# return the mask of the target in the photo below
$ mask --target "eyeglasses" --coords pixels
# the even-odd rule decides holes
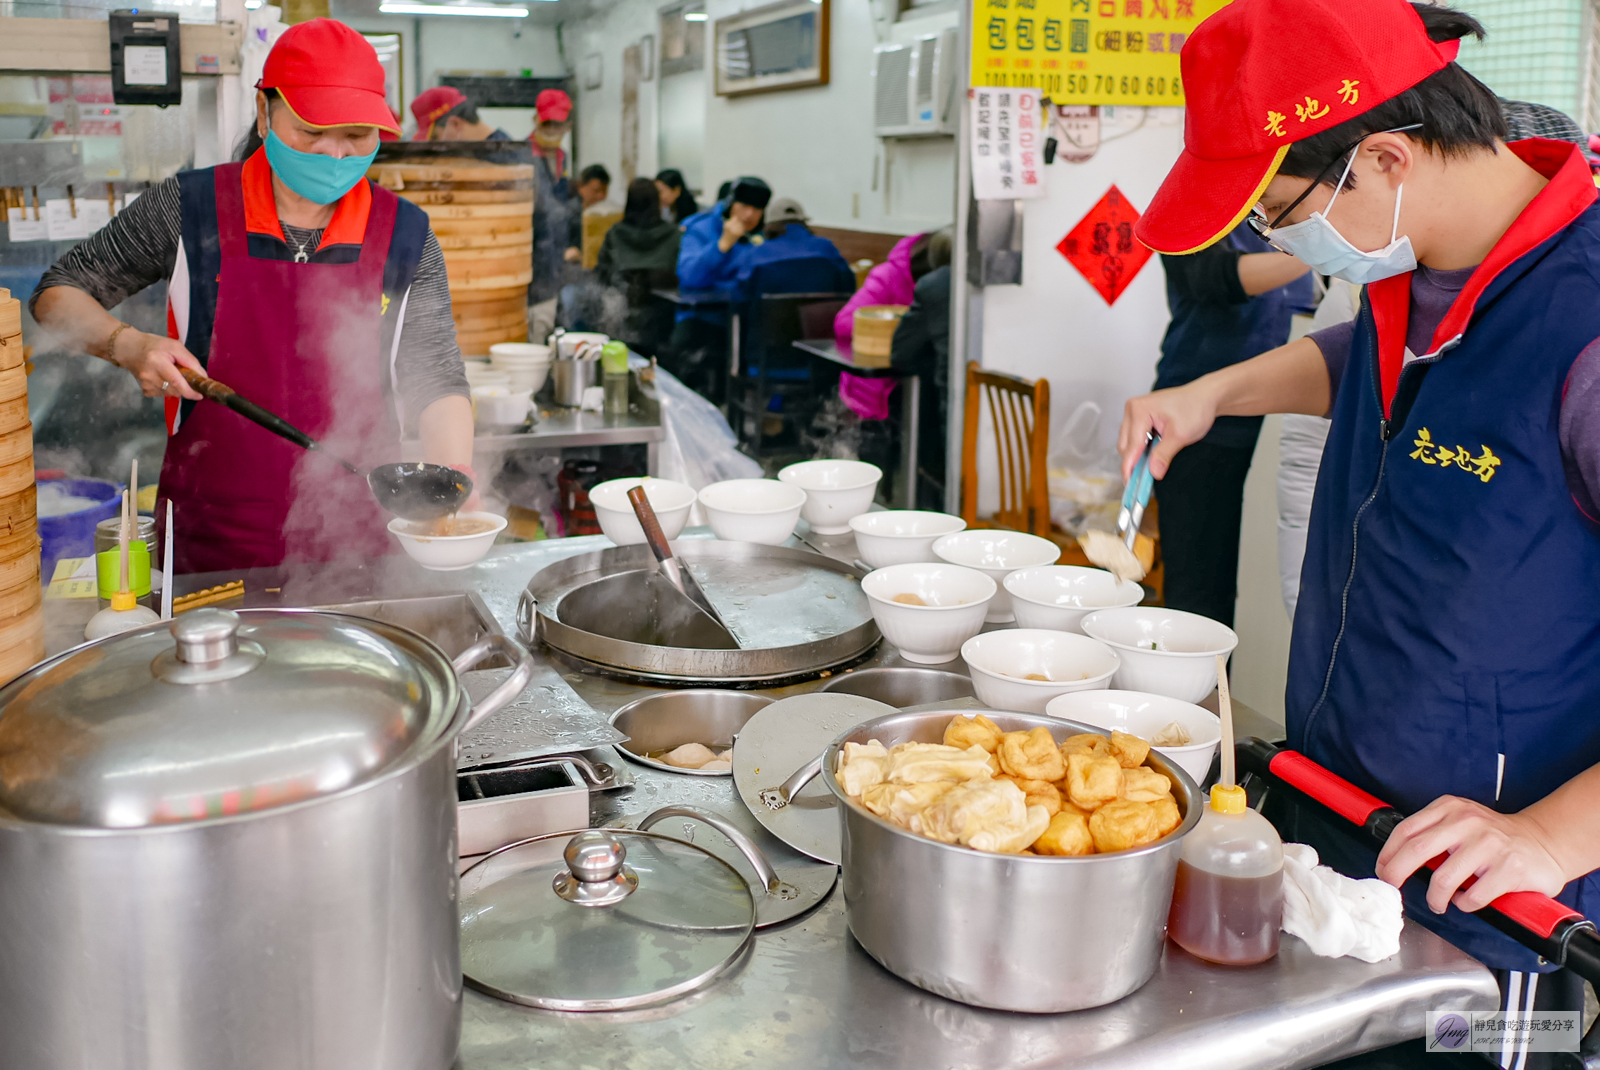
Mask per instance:
[[[1328,178],[1335,167],[1342,163],[1349,164],[1344,158],[1354,152],[1369,137],[1379,133],[1396,133],[1421,129],[1424,124],[1416,123],[1400,127],[1366,133],[1336,154],[1303,192],[1268,224],[1265,214],[1254,204],[1245,221],[1257,235],[1270,242],[1270,234],[1317,188]]]

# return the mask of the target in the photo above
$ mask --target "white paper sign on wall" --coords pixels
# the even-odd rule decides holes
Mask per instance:
[[[33,217],[37,207],[10,207],[7,212],[9,227],[9,238],[10,242],[41,241],[46,240],[48,236],[46,223],[42,217],[36,221]]]
[[[977,199],[1028,199],[1042,197],[1046,192],[1046,172],[1042,155],[1043,141],[1041,130],[1040,90],[1032,88],[973,87],[970,91],[973,188]]]
[[[50,199],[45,204],[45,214],[49,239],[53,241],[74,240],[88,237],[89,231],[87,220],[81,211],[74,212],[75,204],[70,199]]]

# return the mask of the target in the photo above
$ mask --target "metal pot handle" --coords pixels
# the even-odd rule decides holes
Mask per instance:
[[[463,734],[470,731],[488,717],[502,709],[520,695],[530,681],[535,667],[533,657],[522,644],[502,634],[493,633],[476,643],[453,660],[452,666],[457,675],[466,671],[492,653],[503,654],[515,662],[514,669],[503,683],[472,708],[462,730]]]
[[[519,637],[523,642],[531,645],[534,638],[534,619],[536,611],[536,600],[528,589],[524,589],[520,594],[516,612],[516,620]]]
[[[781,810],[813,779],[821,773],[825,753],[808,762],[775,789],[764,789],[759,794],[761,801],[771,810]]]
[[[720,816],[699,808],[687,806],[668,806],[656,810],[639,822],[637,830],[644,832],[660,822],[674,817],[691,819],[709,825],[728,838],[752,866],[767,895],[780,894],[789,886],[784,883],[759,849],[747,835]]]

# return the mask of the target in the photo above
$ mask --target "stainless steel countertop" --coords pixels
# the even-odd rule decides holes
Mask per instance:
[[[867,956],[848,934],[842,895],[837,886],[813,913],[757,935],[753,949],[731,973],[703,992],[654,1009],[612,1014],[540,1012],[467,991],[459,1070],[506,1070],[553,1066],[636,1070],[739,1067],[961,1068],[1115,1068],[1184,1066],[1185,1070],[1289,1070],[1310,1067],[1421,1035],[1426,1010],[1488,1010],[1497,1005],[1497,988],[1487,969],[1427,931],[1408,922],[1399,956],[1378,964],[1316,958],[1297,939],[1285,936],[1280,957],[1262,966],[1230,969],[1204,965],[1170,946],[1155,978],[1140,991],[1108,1007],[1061,1015],[1033,1016],[973,1009],[921,991],[888,973]],[[335,600],[323,572],[276,572],[248,578],[251,605],[327,602],[381,594],[387,598],[475,590],[508,633],[514,634],[516,598],[534,572],[556,559],[610,546],[602,536],[497,547],[482,563],[457,573],[428,573],[401,559],[346,575]],[[614,752],[606,756],[630,772],[636,785],[630,793],[592,797],[591,821],[635,821],[665,804],[687,803],[734,816],[763,849],[788,862],[799,857],[759,829],[736,798],[731,779],[678,776],[626,761]],[[580,697],[604,714],[653,689],[560,667]],[[1242,710],[1240,733],[1271,732],[1271,723]],[[65,638],[62,603],[45,603],[53,635]],[[859,668],[904,663],[886,645]],[[765,693],[783,697],[816,689],[818,680]],[[828,540],[829,556],[853,555],[853,548]],[[282,593],[261,593],[267,585],[282,585]]]

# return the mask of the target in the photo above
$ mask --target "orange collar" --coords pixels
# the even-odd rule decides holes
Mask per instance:
[[[1520,258],[1570,225],[1597,199],[1597,189],[1589,167],[1578,147],[1566,142],[1533,138],[1509,144],[1508,149],[1549,181],[1518,216],[1469,279],[1435,331],[1427,352],[1433,353],[1465,332],[1480,297],[1497,277]],[[1404,351],[1409,319],[1411,271],[1367,285],[1378,340],[1380,380],[1384,413],[1388,417],[1404,363]]]
[[[267,235],[286,242],[277,212],[271,181],[271,170],[263,147],[250,156],[243,165],[241,177],[245,210],[245,225],[247,233]],[[323,232],[317,250],[339,244],[359,245],[363,242],[372,201],[371,187],[369,181],[361,181],[336,202],[333,218]]]

